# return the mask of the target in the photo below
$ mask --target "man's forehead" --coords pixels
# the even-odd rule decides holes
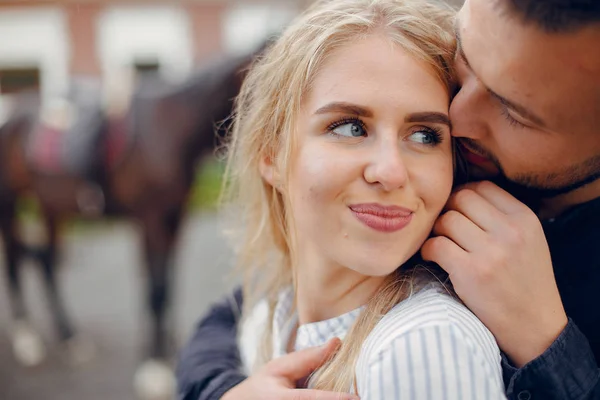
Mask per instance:
[[[506,15],[506,10],[499,9],[487,0],[468,0],[458,14],[456,25],[461,48],[472,72],[486,88],[513,102],[524,106],[534,114],[547,121],[549,126],[557,126],[560,118],[565,124],[567,120],[559,115],[570,115],[569,120],[598,107],[594,105],[599,96],[600,86],[600,53],[597,49],[600,42],[600,31],[579,32],[567,34],[548,34],[530,24],[526,25],[517,19]]]
[[[526,23],[507,7],[508,0],[466,0],[457,15],[455,24],[457,29],[462,28],[466,35],[480,36],[484,40],[495,39],[487,50],[491,51],[496,50],[501,46],[503,50],[510,49],[517,50],[513,52],[503,51],[503,63],[514,62],[524,62],[527,55],[539,57],[545,57],[556,66],[577,69],[577,73],[586,73],[589,80],[600,79],[600,24],[591,24],[575,31],[569,31],[554,33],[547,32],[532,22]],[[520,58],[512,59],[511,55],[521,54]],[[522,52],[517,51],[522,48]]]
[[[501,27],[502,23],[496,9],[489,4],[472,4],[477,2],[467,1],[458,16],[455,23],[455,31],[458,43],[458,58],[462,59],[481,84],[495,97],[506,103],[512,104],[524,114],[534,115],[534,120],[541,120],[534,111],[521,102],[532,96],[532,88],[528,85],[522,84],[531,80],[527,76],[531,69],[526,67],[530,64],[526,58],[527,53],[517,49],[522,43],[510,44],[515,39],[513,30],[505,30]]]
[[[590,77],[590,79],[595,79],[598,84],[600,84],[600,24],[592,25],[579,31],[577,38],[573,40],[576,46],[571,54],[576,56],[573,61],[579,70]]]

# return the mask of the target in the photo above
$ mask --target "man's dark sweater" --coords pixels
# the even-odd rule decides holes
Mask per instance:
[[[579,400],[588,399],[600,399],[600,324],[600,281],[600,198],[577,206],[555,218],[542,223],[551,252],[556,279],[566,312],[570,320],[568,326],[546,352],[519,370],[512,367],[505,358],[503,365],[505,382],[509,399]],[[228,301],[215,305],[198,325],[193,337],[182,352],[177,372],[179,398],[187,400],[217,400],[227,391],[246,378],[240,371],[241,363],[236,339],[237,325],[242,297],[239,290]]]
[[[242,303],[242,296],[241,289],[237,289],[233,294],[220,303],[213,305],[206,316],[199,322],[191,339],[182,351],[177,368],[178,400],[220,399],[224,393],[245,379],[245,375],[240,372],[241,361],[237,344],[237,325],[239,320]]]

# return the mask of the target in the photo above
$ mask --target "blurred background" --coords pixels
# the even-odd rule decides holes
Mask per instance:
[[[243,57],[259,48],[267,37],[280,31],[310,0],[235,1],[231,0],[51,0],[0,0],[0,122],[4,124],[14,113],[13,95],[25,90],[38,93],[41,110],[54,103],[54,99],[68,93],[74,80],[94,81],[106,86],[125,86],[123,76],[151,77],[172,88],[184,84],[194,72],[216,59]],[[0,275],[0,400],[25,400],[43,397],[48,400],[89,399],[136,399],[133,383],[136,370],[145,357],[148,332],[144,277],[143,228],[133,219],[98,218],[93,221],[69,218],[59,229],[57,276],[66,308],[79,332],[93,344],[95,352],[83,362],[74,363],[66,358],[54,328],[40,270],[31,259],[20,263],[23,296],[30,320],[46,347],[46,357],[30,367],[17,362],[13,353],[14,322],[11,317],[7,274]],[[176,345],[181,345],[191,333],[194,323],[212,302],[230,290],[235,281],[230,275],[231,255],[221,234],[216,207],[223,165],[208,151],[194,158],[197,163],[190,194],[185,197],[185,213],[174,249],[172,299],[174,317],[172,321]],[[17,199],[19,234],[26,243],[44,242],[39,202],[35,195],[24,195]],[[10,158],[11,154],[0,147],[1,156]],[[4,195],[0,178],[0,195]]]

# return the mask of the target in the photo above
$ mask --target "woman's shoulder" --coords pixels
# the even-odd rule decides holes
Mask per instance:
[[[405,398],[397,393],[404,392],[408,398],[421,398],[413,395],[432,393],[451,399],[460,399],[470,392],[474,398],[491,399],[505,399],[502,378],[500,351],[490,331],[463,304],[440,285],[435,283],[428,285],[389,311],[375,327],[364,342],[355,368],[357,388],[361,397],[390,399]]]
[[[370,336],[377,337],[378,342],[384,338],[391,339],[411,331],[430,326],[453,325],[464,329],[487,330],[483,324],[460,300],[441,284],[436,282],[431,282],[409,297],[392,308],[379,322],[373,330]]]
[[[395,341],[415,334],[435,344],[439,340],[447,340],[464,341],[468,347],[476,351],[480,349],[488,353],[489,357],[499,361],[500,353],[493,335],[476,316],[441,284],[434,282],[427,285],[417,292],[391,309],[379,322],[365,340],[360,359],[362,363],[368,363],[379,357],[380,353],[391,347]]]

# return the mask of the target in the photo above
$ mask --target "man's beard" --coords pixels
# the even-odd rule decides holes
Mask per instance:
[[[510,177],[506,175],[502,166],[499,161],[493,154],[476,142],[471,139],[465,138],[458,139],[482,155],[490,160],[499,169],[499,175],[488,179],[492,181],[510,193],[518,199],[533,208],[537,208],[541,200],[553,198],[573,191],[600,179],[600,155],[595,156],[576,165],[569,166],[558,173],[551,173],[546,175],[538,174],[520,174]]]

